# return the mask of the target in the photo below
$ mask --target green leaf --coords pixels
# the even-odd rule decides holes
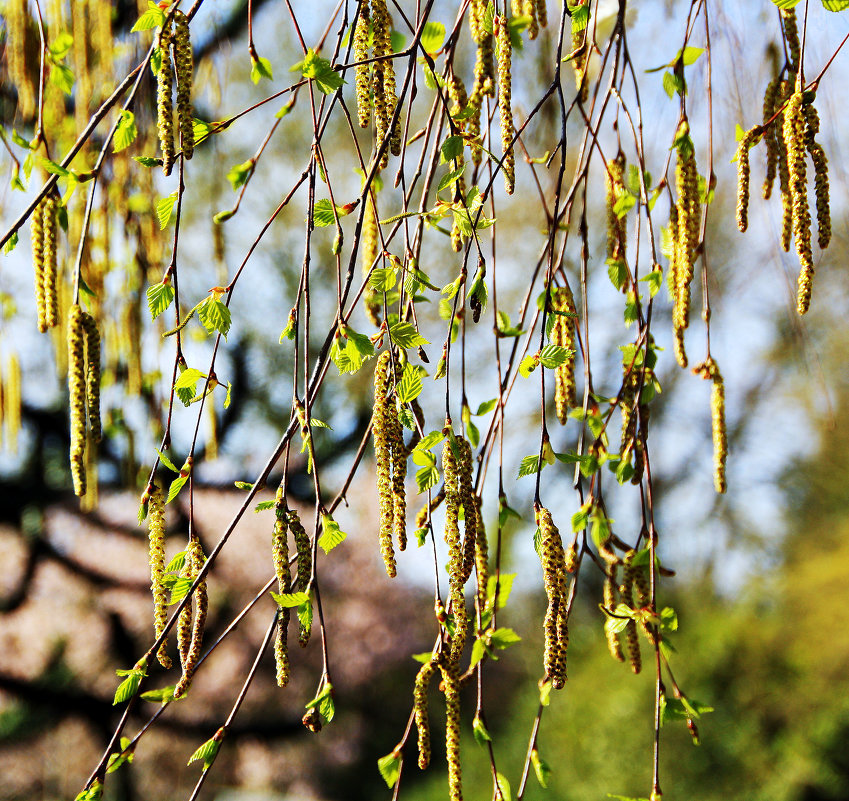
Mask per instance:
[[[129,147],[136,139],[138,132],[135,121],[135,116],[131,111],[125,110],[121,110],[121,114],[113,139],[113,152],[117,153]]]
[[[116,690],[113,700],[113,706],[124,702],[135,696],[138,691],[144,673],[140,670],[135,669],[130,671],[120,671],[118,675],[125,674],[126,678],[121,682]]]
[[[565,363],[575,352],[571,349],[556,345],[549,344],[540,351],[539,358],[541,364],[546,368],[553,369]]]
[[[372,272],[369,278],[369,285],[375,290],[379,292],[386,292],[391,290],[396,285],[397,277],[395,270],[391,268],[375,268]]]
[[[178,193],[176,191],[156,202],[155,211],[161,230],[164,230],[169,223],[175,205],[177,200]]]
[[[145,692],[140,695],[141,699],[149,702],[156,703],[166,704],[173,700],[173,694],[175,689],[175,685],[169,685],[164,687],[151,690]]]
[[[421,47],[430,55],[436,54],[441,48],[443,44],[445,36],[445,26],[439,22],[427,22],[422,29],[422,34],[420,40]]]
[[[658,265],[657,267],[641,278],[640,281],[644,281],[648,283],[649,287],[650,296],[654,297],[661,288],[663,277],[663,271]]]
[[[627,192],[622,192],[614,205],[613,210],[617,217],[621,219],[623,217],[635,206],[637,198],[633,195]]]
[[[271,63],[267,58],[261,57],[252,57],[251,60],[252,63],[250,77],[252,82],[256,85],[262,78],[273,79],[273,72]]]
[[[53,41],[47,46],[50,53],[55,59],[62,60],[68,55],[73,44],[73,36],[69,33],[65,31],[59,33]]]
[[[544,789],[548,789],[548,782],[551,772],[551,768],[539,755],[538,749],[534,748],[531,753],[531,762],[537,779],[539,783]]]
[[[329,514],[322,514],[322,524],[323,532],[318,541],[318,545],[324,550],[325,554],[327,554],[346,539],[347,534],[341,530],[335,520]]]
[[[175,292],[168,278],[166,281],[151,285],[146,291],[149,310],[151,315],[152,319],[156,319],[159,315],[168,309],[174,298]]]
[[[52,84],[68,95],[72,94],[74,82],[74,74],[70,68],[64,64],[57,63],[53,63],[51,67],[48,80]]]
[[[470,658],[469,669],[474,668],[483,658],[489,652],[483,639],[477,638],[473,644]]]
[[[424,466],[416,472],[416,482],[419,494],[423,493],[436,485],[439,481],[439,473],[435,465]]]
[[[313,618],[313,609],[311,599],[310,599],[298,607],[297,614],[300,626],[306,629],[310,629]]]
[[[682,77],[676,75],[669,71],[663,73],[662,84],[664,90],[671,99],[676,94],[683,94],[685,85]]]
[[[120,737],[120,751],[110,754],[107,764],[107,774],[111,774],[117,770],[125,763],[132,763],[134,756],[134,751],[127,751],[132,741],[126,737]]]
[[[4,246],[3,251],[4,255],[8,255],[16,246],[18,244],[19,238],[17,231],[15,231],[11,236]]]
[[[314,225],[318,227],[326,227],[335,223],[335,219],[333,211],[333,205],[329,199],[319,199],[314,203],[313,220]],[[337,206],[337,214],[340,212]]]
[[[289,608],[298,607],[303,604],[309,603],[310,599],[309,593],[305,592],[300,592],[280,594],[272,592],[270,593],[280,608]]]
[[[415,328],[411,323],[400,321],[390,326],[389,331],[390,337],[393,343],[404,349],[430,344]]]
[[[158,449],[155,450],[159,456],[161,463],[170,470],[176,473],[180,472],[178,468],[174,464],[167,456]]]
[[[156,3],[148,2],[148,8],[139,18],[131,30],[131,32],[137,32],[151,29],[162,26],[164,20],[164,12],[160,9]]]
[[[138,163],[145,167],[150,168],[155,167],[161,165],[161,159],[151,157],[137,156],[132,158]]]
[[[202,142],[214,133],[220,132],[225,126],[220,127],[215,131],[212,124],[197,118],[193,118],[193,129],[196,147]]]
[[[496,789],[494,793],[494,801],[512,801],[512,796],[510,784],[507,778],[499,772],[497,772],[495,781]]]
[[[169,572],[181,571],[185,563],[186,551],[184,550],[175,554],[166,566],[165,571]]]
[[[539,457],[535,454],[526,456],[521,460],[517,477],[519,478],[536,473],[540,469]],[[546,465],[543,462],[543,467]]]
[[[163,583],[171,593],[168,603],[169,606],[179,603],[186,595],[191,587],[193,580],[188,576],[167,576],[163,579]]]
[[[849,0],[822,0],[823,9],[834,12],[838,12],[849,8]]]
[[[329,61],[319,56],[313,49],[309,49],[304,60],[293,66],[290,71],[300,71],[305,78],[314,80],[320,91],[325,94],[329,94],[340,88],[344,82],[341,74],[333,70]]]
[[[498,609],[504,608],[509,600],[515,578],[517,574],[502,574],[499,577],[493,576],[488,577],[487,590],[487,605],[489,606],[495,601],[496,591],[496,581],[498,586]]]
[[[229,308],[217,297],[213,293],[197,307],[198,318],[209,334],[217,331],[226,339],[231,323],[231,314]]]
[[[519,372],[522,377],[527,378],[535,370],[539,363],[539,356],[529,355],[522,359],[519,365]]]
[[[431,449],[442,441],[445,436],[442,431],[437,430],[429,433],[422,438],[416,446],[414,451],[426,451]]]
[[[70,177],[71,173],[60,165],[45,157],[40,157],[39,160],[42,167],[48,172],[66,178]]]
[[[421,374],[418,368],[408,363],[405,367],[401,380],[398,384],[396,392],[401,403],[408,403],[413,401],[419,396],[423,389]]]
[[[188,479],[188,476],[178,475],[170,485],[166,503],[172,502],[177,496]]]
[[[203,771],[207,771],[214,761],[220,748],[221,741],[217,733],[216,736],[203,743],[192,755],[188,760],[187,765],[191,765],[195,761],[203,761]]]
[[[475,738],[479,745],[485,747],[487,743],[493,741],[488,731],[480,716],[476,714],[473,720],[473,731]]]
[[[462,166],[448,173],[441,179],[437,189],[437,194],[443,190],[455,184],[463,174],[465,170],[465,163]]]
[[[610,259],[607,261],[608,267],[608,275],[612,283],[617,290],[621,291],[625,285],[630,275],[627,264],[623,260],[617,259]]]
[[[499,309],[496,315],[496,328],[498,336],[503,337],[517,337],[524,333],[521,329],[512,325],[510,317],[507,313]]]
[[[587,527],[589,520],[589,511],[585,504],[578,512],[573,514],[571,521],[572,532],[578,532],[582,531]]]
[[[257,513],[271,509],[275,506],[275,501],[264,501],[257,504],[254,509],[254,512]]]
[[[184,406],[188,406],[197,393],[197,382],[202,378],[207,378],[206,374],[195,368],[186,368],[178,377],[175,383],[174,388],[178,397]]]
[[[493,647],[503,650],[512,645],[521,641],[521,637],[514,632],[511,628],[500,628],[491,633],[491,643]]]
[[[441,148],[441,156],[440,163],[445,163],[457,158],[463,153],[464,143],[463,136],[455,135],[447,137]]]
[[[254,159],[250,159],[240,164],[234,165],[229,171],[226,176],[234,191],[246,183],[247,179],[255,164]]]
[[[400,778],[401,768],[401,757],[399,753],[393,752],[378,759],[377,764],[380,773],[387,785],[390,789],[394,787]]]

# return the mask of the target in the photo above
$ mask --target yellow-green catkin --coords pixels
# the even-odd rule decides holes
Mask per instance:
[[[636,392],[639,384],[640,376],[639,370],[634,365],[626,364],[622,366],[625,372],[620,398],[620,406],[622,421],[620,450],[623,460],[630,460],[630,455],[635,449],[635,443],[637,431],[638,414],[635,408],[636,400]]]
[[[681,142],[678,147],[676,163],[677,219],[677,238],[675,275],[676,281],[673,314],[673,323],[676,359],[681,367],[687,367],[687,359],[683,344],[683,333],[689,324],[690,296],[690,287],[694,274],[694,266],[698,243],[701,210],[699,200],[698,177],[693,146],[689,136],[689,124],[684,120],[678,128],[678,137]]]
[[[392,469],[392,515],[393,535],[400,551],[405,550],[407,541],[406,530],[406,494],[407,454],[403,437],[403,428],[394,402],[394,398],[390,398],[387,404],[386,416],[391,445]],[[396,374],[400,372],[399,366],[396,362]]]
[[[42,273],[44,321],[45,329],[56,327],[59,321],[57,280],[58,281],[57,227],[58,200],[56,196],[51,194],[44,199],[42,207],[43,217],[42,221],[43,241],[43,269]]]
[[[288,517],[289,529],[295,542],[297,567],[296,578],[299,592],[309,592],[312,573],[312,548],[310,540],[302,524],[298,512],[290,509]],[[311,634],[311,617],[303,619],[299,618],[299,645],[304,648],[308,644]]]
[[[454,74],[448,82],[448,96],[452,103],[449,114],[454,118],[465,110],[468,104],[468,98],[464,84],[458,75]],[[464,244],[460,227],[455,217],[450,236],[452,251],[460,252]],[[465,177],[462,173],[454,185],[454,196],[455,200],[462,202],[466,195]],[[465,161],[462,152],[457,159],[453,159],[451,163],[452,170],[458,170],[464,167]],[[466,120],[460,120],[456,122],[457,130],[462,134],[466,129]]]
[[[192,159],[194,147],[194,135],[191,99],[194,66],[188,19],[184,13],[178,9],[174,13],[174,31],[173,35],[175,68],[177,80],[177,96],[176,101],[182,153],[185,159]]]
[[[726,473],[726,466],[728,447],[725,414],[725,399],[724,380],[715,361],[712,357],[694,368],[693,372],[703,378],[712,382],[711,400],[712,434],[714,453],[714,483],[717,493],[725,493],[727,488]]]
[[[548,605],[544,623],[545,646],[544,653],[544,667],[546,675],[551,681],[554,689],[560,689],[565,685],[568,639],[568,631],[566,609],[567,599],[565,577],[566,570],[565,555],[560,534],[548,509],[541,507],[537,510],[536,516],[540,534],[539,549],[543,572],[544,585],[548,600]]]
[[[632,672],[637,675],[641,670],[642,665],[640,648],[636,622],[634,619],[629,619],[625,626],[625,638],[628,650],[628,657]],[[619,588],[621,602],[630,609],[634,609],[632,574],[626,563],[623,573],[623,581]]]
[[[461,452],[458,464],[458,484],[460,501],[464,515],[464,535],[461,579],[464,586],[475,567],[475,558],[477,530],[477,511],[476,498],[473,488],[473,457],[471,445],[465,438],[458,437],[457,441]]]
[[[93,442],[99,443],[102,438],[102,431],[100,407],[101,359],[101,342],[98,327],[94,318],[89,313],[83,313],[83,323],[85,334],[86,356],[86,398],[90,433]]]
[[[483,614],[486,604],[489,579],[489,561],[487,536],[482,514],[482,502],[480,496],[476,495],[474,499],[475,506],[476,526],[475,551],[475,561],[477,584],[476,599],[479,615]]]
[[[780,10],[784,30],[784,34],[789,56],[788,70],[794,75],[799,72],[800,52],[800,43],[795,9],[790,8]]]
[[[272,535],[272,556],[277,582],[278,594],[287,594],[291,592],[291,576],[289,568],[289,552],[287,535],[289,524],[289,511],[286,506],[284,488],[281,484],[277,491],[275,501],[275,519]],[[283,607],[278,610],[278,622],[274,648],[277,685],[284,688],[290,680],[290,663],[288,649],[288,626],[290,618],[290,608]]]
[[[86,491],[85,450],[86,438],[86,400],[85,335],[82,310],[78,304],[74,304],[70,309],[68,321],[68,380],[70,404],[70,432],[71,436],[70,453],[71,470],[75,495],[82,496]]]
[[[750,189],[750,174],[749,151],[752,145],[760,134],[760,126],[756,126],[745,132],[739,143],[736,156],[737,160],[737,177],[738,181],[736,214],[738,229],[742,232],[746,232],[748,225],[748,208]]]
[[[452,666],[440,665],[443,678],[443,682],[446,705],[446,756],[448,767],[449,801],[462,801],[462,780],[460,756],[460,684],[456,669]]]
[[[373,438],[375,453],[378,495],[379,501],[379,539],[381,555],[388,575],[394,578],[396,574],[396,567],[392,535],[394,519],[394,499],[392,479],[392,440],[393,427],[391,421],[390,401],[387,396],[390,388],[390,353],[386,350],[377,360],[374,377]]]
[[[818,244],[821,249],[827,248],[831,238],[831,225],[829,191],[828,162],[826,155],[821,145],[814,139],[819,131],[819,118],[812,102],[803,103],[803,112],[806,124],[805,133],[806,146],[813,162],[815,179],[815,189],[818,235]]]
[[[194,613],[191,623],[190,639],[185,650],[185,657],[183,661],[183,673],[174,691],[174,697],[179,698],[186,693],[189,688],[201,654],[204,630],[208,608],[208,597],[206,581],[202,580],[198,585],[193,595]],[[207,561],[200,542],[196,537],[191,539],[186,556],[186,560],[191,562],[191,576],[194,581]],[[186,605],[187,609],[191,606],[191,602]],[[183,651],[181,647],[181,656]]]
[[[373,193],[370,189],[366,202],[366,206],[363,219],[362,236],[362,271],[364,276],[368,276],[379,255],[379,239],[378,218]],[[381,313],[382,309],[381,294],[369,285],[366,289],[364,295],[364,306],[366,314],[371,323],[377,327],[381,326]]]
[[[800,315],[806,313],[810,304],[814,269],[811,244],[811,219],[808,205],[805,152],[805,122],[802,110],[802,92],[795,92],[790,98],[784,111],[783,138],[787,153],[789,176],[789,187],[792,206],[792,219],[794,240],[801,268],[798,281],[797,310]]]
[[[150,566],[151,586],[154,608],[154,631],[157,639],[164,631],[167,621],[167,590],[163,582],[165,567],[165,498],[162,488],[155,481],[147,491],[148,503],[149,562]],[[171,667],[171,660],[167,653],[166,641],[162,642],[157,654],[157,659],[166,670]]]
[[[37,312],[38,330],[43,333],[47,330],[45,307],[44,286],[44,229],[43,225],[45,200],[42,200],[36,207],[31,217],[30,224],[30,230],[35,292]]]
[[[6,41],[6,52],[10,83],[17,90],[17,110],[23,120],[30,120],[34,118],[37,110],[37,85],[36,80],[37,72],[30,63],[28,41],[31,33],[32,21],[28,11],[28,0],[9,0],[4,10],[7,34]]]
[[[14,353],[9,356],[6,366],[5,380],[0,387],[0,420],[5,431],[4,443],[7,451],[11,453],[17,453],[18,434],[21,426],[21,372],[18,357]]]
[[[395,93],[394,65],[391,58],[384,58],[372,64],[371,82],[377,143],[379,147],[390,134],[389,125],[397,100]],[[372,0],[372,11],[373,54],[377,58],[391,55],[391,20],[384,0]],[[390,141],[390,147],[384,149],[380,162],[381,169],[387,165],[390,148],[395,150],[394,143]],[[394,129],[390,138],[394,139]],[[397,147],[400,149],[400,136]]]
[[[183,608],[178,617],[176,637],[181,668],[185,671],[191,642],[192,624],[192,604],[190,599]],[[196,576],[194,569],[192,555],[189,547],[187,545],[183,566],[180,572],[180,577],[186,579],[192,584]]]
[[[358,124],[362,129],[369,126],[371,115],[370,86],[370,73],[371,69],[369,64],[358,64],[355,68],[355,86]],[[357,22],[354,35],[354,55],[357,62],[368,60],[368,42],[370,23],[370,12],[368,0],[360,0]]]
[[[551,330],[551,343],[566,348],[570,351],[570,355],[559,365],[555,368],[555,410],[558,421],[563,425],[567,422],[570,408],[577,406],[577,397],[575,377],[576,325],[576,309],[571,291],[566,285],[562,287],[552,287],[550,291],[552,313],[555,317]]]
[[[586,78],[586,72],[589,50],[588,31],[586,26],[576,28],[572,26],[571,46],[573,55],[571,61],[575,77],[575,82],[578,93],[579,102],[584,103],[588,100],[589,84]]]
[[[770,198],[776,175],[779,156],[779,149],[776,132],[778,127],[774,124],[769,124],[776,110],[776,100],[780,86],[780,77],[776,76],[769,83],[765,91],[763,103],[763,118],[762,122],[766,149],[766,163],[765,178],[762,193],[764,199]]]
[[[625,217],[620,217],[615,210],[616,203],[624,192],[624,176],[625,159],[624,154],[620,151],[615,159],[607,161],[606,182],[607,238],[607,259],[625,260],[626,256],[626,248],[627,234]]]
[[[431,755],[431,742],[427,698],[429,685],[436,669],[434,662],[428,662],[422,666],[417,675],[414,685],[414,714],[418,737],[418,767],[423,770],[428,767]]]
[[[173,90],[173,81],[171,51],[172,32],[171,27],[170,19],[161,30],[159,36],[159,47],[161,58],[160,68],[157,74],[157,124],[163,164],[163,171],[166,176],[170,175],[173,167],[175,156],[174,124],[172,100]]]
[[[782,205],[782,223],[781,244],[784,251],[788,253],[792,241],[793,227],[792,193],[790,187],[790,176],[788,152],[783,134],[785,114],[783,110],[776,117],[774,124],[776,132],[776,141],[778,152],[778,171]],[[780,109],[788,99],[792,91],[792,83],[787,80],[781,80],[775,102]]]
[[[617,583],[616,578],[617,568],[615,564],[608,564],[603,585],[603,607],[609,612],[615,611],[617,604]],[[620,662],[624,662],[625,658],[617,630],[618,621],[615,617],[606,616],[604,628],[609,652],[613,658]]]
[[[512,73],[512,46],[510,38],[509,28],[505,16],[496,16],[494,25],[498,56],[498,102],[500,117],[501,138],[503,157],[502,166],[507,194],[513,194],[515,187],[515,158],[512,144],[515,132],[512,110],[512,93],[511,89]]]
[[[457,665],[465,643],[467,618],[463,588],[463,557],[459,529],[459,510],[462,502],[460,487],[460,465],[454,451],[455,446],[462,459],[462,446],[449,431],[444,444],[442,460],[445,494],[445,525],[444,536],[448,549],[447,569],[449,580],[449,599],[455,622],[455,632],[450,644],[450,662]]]

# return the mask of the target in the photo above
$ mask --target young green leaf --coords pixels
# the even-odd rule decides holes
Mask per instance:
[[[394,787],[400,778],[401,766],[401,755],[394,751],[393,752],[378,759],[378,768],[380,773],[387,785],[390,789]]]
[[[229,309],[214,293],[197,306],[198,318],[209,334],[217,331],[226,339],[228,333],[231,325],[231,314]]]
[[[305,592],[286,593],[282,594],[272,592],[270,593],[280,608],[289,608],[298,607],[303,604],[309,603],[310,598],[309,593]]]
[[[151,285],[146,291],[149,310],[151,314],[152,319],[156,319],[159,315],[168,309],[174,298],[175,292],[168,278],[166,281]]]
[[[341,530],[335,520],[329,514],[322,514],[322,524],[323,532],[318,541],[318,545],[324,550],[325,554],[327,554],[346,539],[347,534]]]
[[[129,147],[135,140],[138,133],[135,121],[135,115],[130,111],[122,109],[121,114],[113,139],[113,152],[117,153]]]
[[[160,230],[164,230],[167,226],[171,218],[174,207],[176,203],[178,195],[176,191],[156,202],[155,210],[156,214],[160,226]]]
[[[421,374],[418,368],[408,363],[405,366],[402,377],[397,387],[397,394],[398,398],[401,403],[409,403],[416,399],[422,391],[423,387]]]
[[[480,746],[485,747],[487,743],[493,741],[482,719],[476,714],[473,720],[473,731],[476,741]]]
[[[252,83],[257,84],[262,78],[273,79],[273,72],[271,62],[266,58],[257,56],[250,59],[252,63],[250,76]]]

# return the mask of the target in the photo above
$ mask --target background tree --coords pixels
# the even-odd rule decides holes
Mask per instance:
[[[802,749],[783,709],[747,715],[745,731],[714,736],[705,761],[680,757],[665,722],[697,742],[701,715],[726,702],[719,729],[751,692],[797,680],[813,708],[819,695],[805,659],[781,646],[783,603],[761,588],[753,604],[733,609],[699,573],[715,568],[721,594],[746,585],[745,534],[780,523],[770,482],[792,449],[770,434],[769,460],[750,447],[764,418],[777,429],[788,413],[766,390],[780,382],[785,359],[753,371],[759,331],[802,345],[804,363],[832,348],[818,319],[812,336],[780,308],[787,300],[803,315],[824,282],[813,274],[833,236],[827,154],[840,149],[827,130],[839,97],[828,93],[843,2],[739,10],[697,2],[661,8],[581,3],[546,10],[542,2],[388,5],[381,0],[306,8],[266,4],[5,2],[4,135],[12,190],[5,199],[3,410],[8,481],[4,505],[11,573],[5,604],[8,664],[0,666],[7,737],[39,743],[52,761],[51,730],[92,748],[80,798],[169,792],[187,782],[166,753],[203,764],[192,798],[209,782],[311,787],[326,796],[374,795],[381,776],[394,793],[444,793],[446,771],[415,769],[446,758],[449,794],[519,797],[546,786],[651,795],[703,786],[722,764],[724,798],[754,774],[762,791],[790,798],[841,798],[847,775],[835,745],[847,727],[843,707],[800,715],[815,731]],[[620,734],[594,750],[560,739],[571,694],[602,733],[607,707]],[[741,256],[792,271],[793,292],[763,293],[760,280],[737,278]],[[294,741],[287,766],[309,746],[321,754],[295,778],[270,756],[278,738]],[[738,164],[737,227],[755,229],[743,251],[729,232],[733,156]],[[770,238],[763,203],[748,203],[751,146],[756,179],[776,210]],[[737,542],[732,551],[704,547],[686,532],[701,527]],[[54,626],[42,622],[70,586],[80,600]],[[44,713],[61,703],[63,719],[89,727],[82,738]],[[675,653],[676,610],[694,615]],[[17,241],[28,220],[33,270]],[[141,494],[139,534],[126,488]],[[772,739],[753,759],[738,758],[754,741]],[[665,589],[673,567],[691,587]],[[776,753],[793,769],[766,776]],[[32,630],[44,631],[37,653],[24,646]],[[209,490],[236,479],[242,496]],[[70,492],[94,526],[80,527]],[[605,649],[624,665],[595,666]],[[107,687],[102,673],[119,668],[120,684]],[[150,580],[155,614],[140,599]],[[139,547],[149,539],[149,580]],[[704,446],[710,419],[714,469]],[[791,536],[787,553],[809,555]],[[62,383],[46,380],[55,359]],[[658,31],[675,43],[658,50]],[[49,333],[55,353],[34,336]],[[777,243],[793,258],[773,259]]]

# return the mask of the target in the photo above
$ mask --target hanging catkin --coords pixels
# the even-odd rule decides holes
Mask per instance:
[[[175,71],[177,79],[177,96],[176,101],[181,143],[182,156],[187,160],[192,158],[194,147],[194,134],[191,101],[191,95],[193,79],[193,53],[190,38],[188,17],[179,9],[174,12],[174,31],[173,35]]]
[[[44,324],[46,329],[56,327],[59,321],[58,306],[58,289],[57,223],[58,201],[56,196],[51,194],[44,199],[42,208],[43,212],[42,228],[43,234],[43,269],[42,273],[43,291]]]
[[[92,440],[97,444],[102,440],[102,432],[100,408],[101,354],[100,336],[97,323],[90,314],[83,312],[83,323],[85,335],[86,357],[86,396],[89,427]]]
[[[718,493],[725,493],[727,488],[726,473],[726,466],[728,446],[725,413],[725,398],[724,381],[715,360],[711,357],[701,364],[693,368],[693,372],[703,378],[712,382],[711,401],[712,429],[712,435],[714,451],[714,480],[715,488]]]
[[[358,125],[362,128],[368,127],[371,115],[370,86],[370,71],[372,67],[368,64],[358,63],[355,69],[355,83]],[[370,17],[369,0],[360,0],[357,22],[354,35],[354,55],[357,62],[367,61],[368,57],[368,41],[370,25]]]
[[[548,509],[541,507],[537,511],[536,516],[540,534],[539,550],[543,571],[544,584],[548,600],[548,605],[544,623],[545,646],[544,655],[544,669],[554,688],[559,689],[565,685],[568,638],[568,633],[566,609],[567,599],[565,577],[566,570],[565,555],[559,531],[553,521]]]
[[[287,535],[289,524],[289,512],[286,506],[284,488],[282,484],[277,490],[274,507],[275,519],[272,534],[272,556],[279,594],[287,594],[291,592],[291,575],[289,569],[289,552]],[[288,626],[290,618],[290,608],[284,606],[278,610],[278,622],[274,648],[277,685],[284,688],[288,683],[290,676],[290,666],[288,648]]]
[[[496,16],[494,24],[498,55],[498,102],[500,117],[501,140],[503,156],[502,167],[507,194],[513,194],[515,187],[515,158],[512,144],[515,131],[513,119],[511,102],[512,58],[512,46],[510,38],[509,28],[505,16]]]
[[[75,495],[82,496],[86,491],[85,454],[86,432],[86,401],[85,336],[82,310],[78,304],[74,304],[70,309],[68,321],[68,380],[70,404],[70,431],[71,435],[70,454],[71,471]]]
[[[185,647],[185,657],[182,662],[183,666],[183,674],[174,691],[174,698],[180,698],[188,690],[200,656],[208,607],[208,598],[206,581],[202,580],[198,585],[193,595],[194,613],[190,628],[190,638]],[[191,561],[190,574],[193,582],[196,578],[207,560],[200,542],[197,538],[192,538],[189,544],[185,560]],[[180,648],[182,657],[184,651],[183,644]],[[192,607],[190,601],[185,609]]]
[[[760,126],[756,126],[745,132],[739,143],[736,156],[737,160],[737,177],[738,181],[737,196],[737,224],[740,231],[745,232],[748,226],[748,209],[750,186],[750,175],[749,152],[751,146],[760,134]]]
[[[814,165],[816,203],[818,234],[818,244],[821,249],[827,248],[831,238],[831,223],[829,194],[828,161],[822,146],[814,140],[819,130],[819,117],[811,101],[803,104],[802,108],[806,123],[805,134],[805,143]]]
[[[396,568],[392,536],[394,517],[393,513],[392,456],[393,431],[392,416],[394,408],[387,396],[390,386],[390,353],[386,350],[377,360],[374,377],[373,438],[375,453],[379,507],[379,536],[380,548],[387,574],[391,577],[396,576]]]
[[[297,583],[299,592],[309,592],[312,573],[312,548],[310,540],[302,524],[298,512],[290,509],[288,518],[289,528],[295,542],[297,557]],[[299,618],[299,645],[304,648],[308,644],[311,634],[311,617],[304,619]]]
[[[42,200],[36,207],[30,219],[30,231],[33,267],[34,271],[34,280],[37,314],[38,328],[43,334],[47,329],[45,307],[44,284],[44,229],[43,225],[45,200]]]
[[[171,55],[171,46],[172,36],[171,27],[172,19],[168,17],[166,23],[162,28],[159,35],[159,48],[161,59],[160,68],[157,73],[157,125],[163,164],[163,171],[166,176],[170,175],[173,167],[175,157],[174,124],[172,100],[173,90],[173,81]]]
[[[571,291],[567,286],[551,288],[550,292],[552,312],[554,320],[551,330],[551,343],[566,348],[571,351],[564,361],[555,368],[555,410],[558,421],[563,425],[567,422],[570,408],[574,408],[577,404],[575,377],[576,323],[576,309]]]
[[[473,486],[473,457],[470,443],[464,438],[458,437],[457,441],[461,452],[458,464],[458,486],[460,503],[463,509],[464,517],[464,532],[461,581],[464,586],[474,569],[475,560],[477,529],[477,506]]]
[[[460,713],[459,680],[456,670],[453,666],[440,665],[443,678],[443,683],[446,705],[446,757],[448,765],[449,801],[462,801],[462,780],[460,754]]]
[[[165,566],[165,498],[162,489],[155,481],[148,490],[148,512],[149,558],[151,581],[151,589],[154,607],[154,631],[157,639],[164,631],[167,621],[167,591],[163,581]],[[171,667],[171,660],[167,653],[166,641],[163,641],[157,653],[157,659],[166,670]]]
[[[624,260],[626,256],[626,246],[627,234],[625,217],[620,217],[616,209],[616,203],[623,194],[625,190],[623,177],[625,164],[625,155],[620,151],[615,158],[607,161],[606,182],[607,238],[607,258]]]
[[[429,766],[431,752],[431,745],[429,719],[427,701],[428,687],[436,669],[435,665],[432,661],[423,665],[417,675],[414,686],[414,714],[418,737],[418,767],[423,770]]]

